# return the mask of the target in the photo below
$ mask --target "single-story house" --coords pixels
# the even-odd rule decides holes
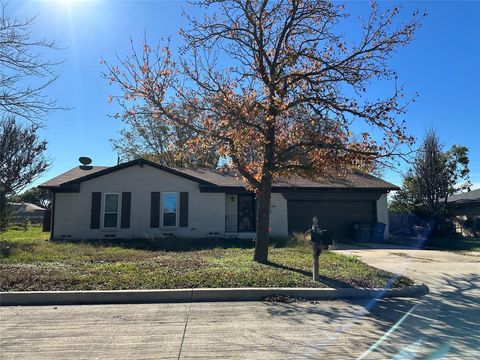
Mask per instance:
[[[471,216],[480,217],[480,189],[475,190],[453,195],[447,198],[447,210],[450,214]]]
[[[92,166],[76,167],[38,186],[53,192],[51,228],[51,238],[58,239],[134,238],[171,236],[188,237],[253,237],[255,230],[255,196],[243,187],[242,181],[230,173],[204,169],[170,168],[143,159],[139,159],[110,167]],[[311,227],[313,215],[318,217],[320,226],[330,231],[334,238],[353,238],[353,222],[381,222],[388,225],[387,194],[390,190],[398,190],[396,186],[371,175],[355,172],[345,179],[334,181],[314,181],[298,178],[274,184],[272,191],[270,221],[271,235],[276,236],[287,236],[293,232],[304,232]],[[389,235],[386,227],[385,236]]]
[[[30,203],[24,202],[19,203],[7,203],[7,207],[11,213],[12,217],[13,217],[14,221],[28,221],[32,223],[42,223],[44,215],[46,209],[37,205]]]
[[[453,218],[456,229],[457,232],[463,235],[474,236],[478,236],[480,229],[480,189],[475,190],[453,195],[447,198],[447,211]]]

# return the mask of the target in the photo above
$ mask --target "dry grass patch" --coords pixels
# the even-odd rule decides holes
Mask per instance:
[[[387,286],[400,287],[413,284],[410,279],[368,266],[356,258],[331,252],[323,253],[320,259],[322,282],[314,282],[311,278],[312,257],[309,247],[302,241],[289,246],[271,246],[268,265],[252,262],[253,252],[251,241],[220,239],[174,239],[126,241],[52,242],[44,240],[49,237],[35,228],[26,232],[13,230],[0,235],[0,291],[52,290],[89,290],[186,288],[195,287],[383,287]]]

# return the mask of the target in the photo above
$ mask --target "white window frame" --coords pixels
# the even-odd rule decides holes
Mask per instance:
[[[178,227],[179,219],[179,199],[178,192],[161,192],[161,227],[164,228],[176,228]],[[164,225],[164,213],[165,215],[164,208],[164,196],[167,195],[171,195],[174,194],[176,199],[175,223],[175,225],[171,226],[168,226]],[[170,213],[172,212],[168,212],[166,213]]]
[[[121,212],[121,197],[119,192],[105,192],[104,194],[103,192],[102,211],[102,229],[107,230],[114,230],[119,229],[120,218]],[[108,195],[117,195],[117,223],[115,227],[105,227],[105,217],[106,211],[105,213],[106,197]],[[109,212],[109,214],[113,214],[113,212]]]

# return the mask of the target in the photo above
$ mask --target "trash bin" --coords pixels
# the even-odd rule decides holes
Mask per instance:
[[[373,242],[383,242],[384,240],[384,234],[386,226],[386,224],[382,223],[375,223],[372,228],[370,236],[370,240]]]
[[[372,224],[370,223],[364,222],[362,223],[354,223],[353,225],[354,229],[355,241],[358,242],[366,242],[370,241],[370,235]]]

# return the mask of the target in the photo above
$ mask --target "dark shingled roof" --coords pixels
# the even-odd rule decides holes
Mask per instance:
[[[480,202],[480,189],[476,189],[478,190],[475,190],[463,193],[450,196],[447,200],[447,203],[452,204],[469,203],[476,202]]]
[[[99,176],[134,165],[146,164],[198,182],[204,185],[212,187],[227,187],[236,188],[244,186],[243,182],[231,172],[222,172],[209,169],[171,168],[164,167],[146,160],[139,159],[126,163],[111,167],[101,166],[90,166],[88,170],[77,167],[70,170],[38,186],[45,188],[58,187],[65,183],[80,182],[94,177]],[[298,177],[275,183],[273,187],[280,188],[300,188],[323,189],[349,189],[347,188],[366,189],[398,190],[398,187],[374,176],[359,172],[355,172],[348,175],[345,179],[329,180],[322,180],[314,181]]]
[[[327,180],[317,180],[315,181],[299,177],[296,177],[275,183],[273,187],[298,188],[316,188],[320,189],[339,188],[380,189],[396,190],[399,188],[394,185],[376,177],[359,172],[355,172],[347,175],[345,179]],[[228,173],[205,169],[175,168],[178,171],[214,184],[221,187],[243,187],[243,182],[232,173]]]
[[[67,182],[80,178],[87,175],[92,174],[105,169],[109,166],[89,166],[85,169],[81,169],[79,165],[78,167],[73,168],[64,173],[57,176],[39,185],[39,187],[44,187],[46,188],[51,187],[55,187]]]

